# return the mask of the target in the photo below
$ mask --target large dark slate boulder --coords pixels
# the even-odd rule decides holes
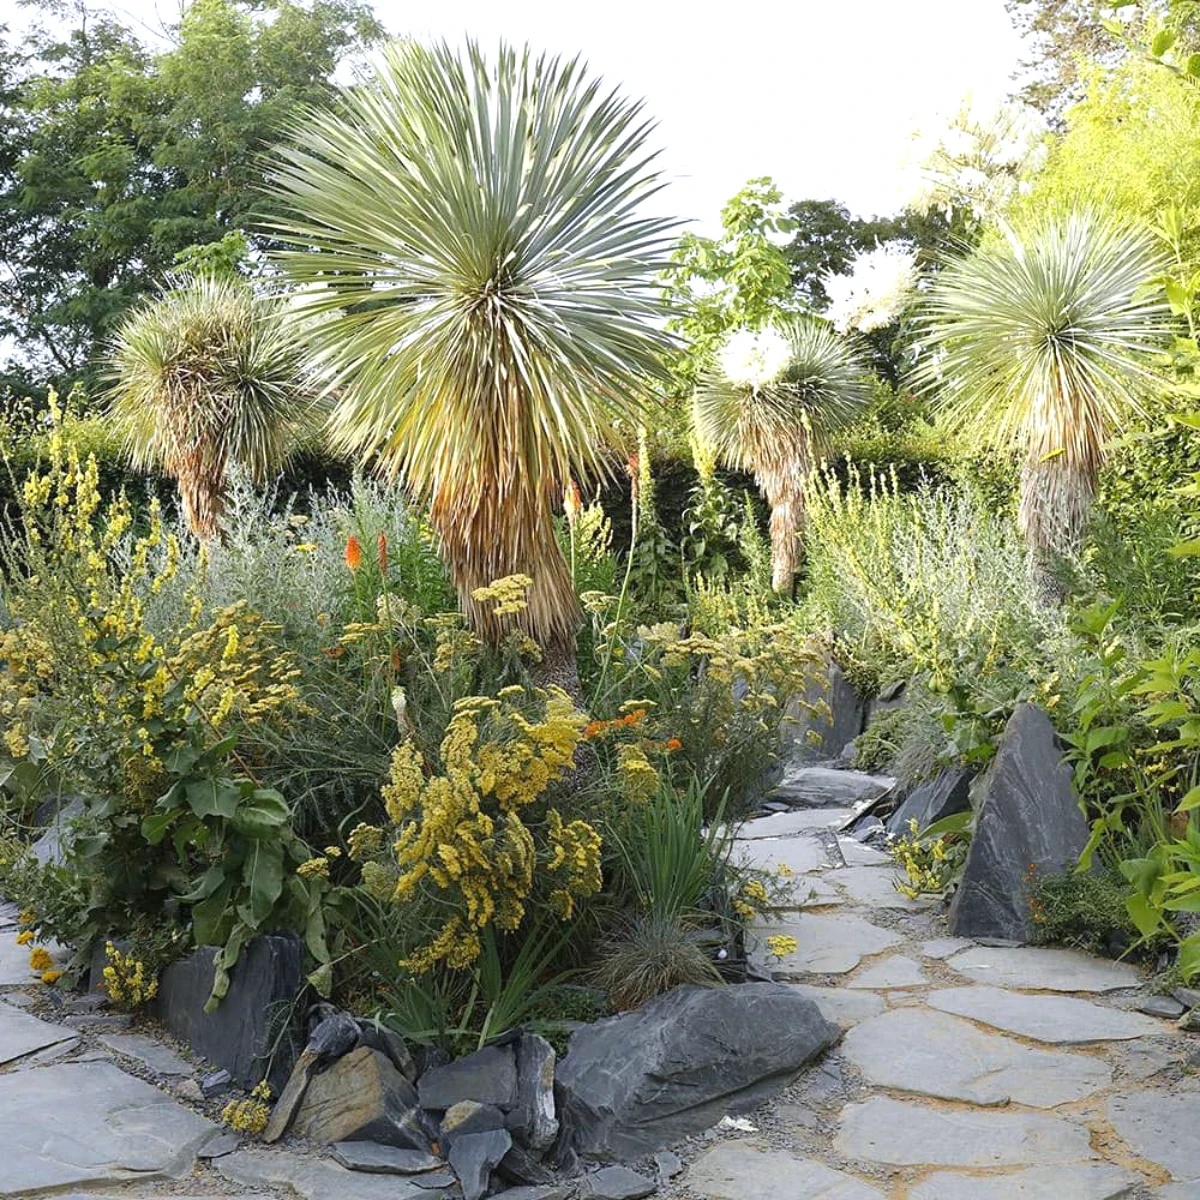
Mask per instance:
[[[292,937],[265,935],[249,941],[232,973],[228,993],[212,1013],[203,1011],[213,984],[213,947],[201,947],[188,956],[167,966],[161,976],[153,1014],[176,1036],[197,1053],[224,1068],[244,1087],[252,1087],[268,1074],[277,1095],[286,1082],[295,1056],[287,1028],[297,996],[305,984],[301,943]]]
[[[783,728],[782,758],[785,762],[800,763],[830,762],[837,759],[846,745],[863,732],[865,719],[864,701],[849,682],[838,664],[830,660],[814,667],[807,679],[804,691],[787,706]]]
[[[919,830],[924,830],[939,820],[968,810],[970,802],[970,788],[974,773],[960,768],[950,768],[942,771],[932,779],[915,787],[894,811],[886,822],[887,833],[894,836],[908,835],[910,821],[915,818]]]
[[[838,1040],[839,1028],[825,1020],[814,1003],[786,984],[750,983],[717,988],[680,987],[638,1010],[576,1029],[556,1070],[560,1120],[567,1148],[603,1161],[637,1159],[710,1127],[728,1112],[749,1109],[787,1086],[804,1065]]]
[[[1026,942],[1033,934],[1028,883],[1031,867],[1039,877],[1064,873],[1074,868],[1088,838],[1088,829],[1073,789],[1071,770],[1062,757],[1053,726],[1043,709],[1027,704],[1016,708],[1001,737],[995,759],[983,781],[975,831],[961,882],[950,908],[950,930],[956,935]]]

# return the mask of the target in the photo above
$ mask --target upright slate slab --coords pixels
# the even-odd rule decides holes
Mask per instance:
[[[836,760],[845,746],[863,731],[865,716],[864,702],[849,682],[838,664],[829,660],[813,669],[807,680],[804,692],[789,704],[785,714],[783,758],[798,763]]]
[[[841,1030],[824,1019],[814,1002],[786,985],[754,983],[717,988],[680,987],[638,1010],[576,1029],[556,1072],[560,1119],[577,1152],[606,1161],[637,1159],[716,1124],[725,1113],[753,1107],[787,1085],[805,1065],[838,1039]]]
[[[908,834],[910,821],[915,819],[920,831],[947,817],[966,811],[969,807],[972,773],[959,768],[950,768],[942,771],[932,779],[915,787],[893,812],[886,822],[887,833],[896,836]]]
[[[291,937],[264,935],[249,942],[232,974],[228,993],[213,1013],[203,1011],[212,987],[214,947],[201,947],[187,957],[169,965],[162,973],[154,1012],[160,1021],[196,1053],[225,1068],[243,1087],[251,1087],[263,1079],[270,1067],[270,1080],[277,1094],[286,1080],[292,1060],[288,1037],[278,1038],[304,982],[301,942]],[[271,1055],[278,1039],[279,1047],[272,1062]]]
[[[1073,870],[1088,838],[1088,829],[1074,793],[1070,768],[1063,760],[1050,719],[1039,707],[1027,704],[1017,707],[1002,734],[995,760],[984,780],[975,831],[962,878],[950,909],[950,927],[954,935],[1028,941],[1033,930],[1027,881],[1032,867],[1039,878]]]

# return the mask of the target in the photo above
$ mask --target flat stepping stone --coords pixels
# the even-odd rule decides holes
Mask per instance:
[[[823,870],[832,865],[829,853],[818,839],[810,835],[798,835],[793,837],[742,841],[735,841],[733,853],[736,858],[748,866],[776,873],[781,866],[797,875]]]
[[[1148,1091],[1110,1097],[1107,1108],[1108,1119],[1115,1130],[1138,1157],[1157,1164],[1169,1172],[1175,1185],[1185,1185],[1191,1191],[1179,1191],[1179,1196],[1200,1196],[1200,1139],[1196,1136],[1200,1125],[1200,1091],[1184,1090],[1177,1086],[1168,1092]]]
[[[737,828],[736,835],[739,839],[752,840],[763,838],[790,836],[824,830],[835,831],[850,815],[850,809],[824,809],[802,809],[774,814],[746,821]]]
[[[1128,964],[1098,958],[1072,950],[1032,947],[994,947],[974,946],[946,960],[951,968],[977,982],[1021,989],[1052,991],[1098,993],[1138,987],[1142,981],[1138,971]]]
[[[771,794],[771,798],[782,800],[796,807],[853,809],[862,802],[881,796],[895,784],[894,778],[831,768],[794,766],[785,770],[784,776]]]
[[[867,907],[910,911],[926,909],[938,905],[938,901],[932,898],[910,899],[896,890],[895,884],[899,876],[892,866],[854,866],[828,871],[823,878],[841,888],[850,901]]]
[[[395,1175],[371,1174],[348,1170],[329,1160],[287,1151],[256,1150],[244,1150],[217,1160],[214,1164],[221,1175],[234,1183],[254,1187],[289,1187],[306,1200],[430,1200],[460,1194],[456,1185],[431,1189],[423,1187],[412,1179]]]
[[[1084,1162],[1097,1157],[1090,1147],[1088,1130],[1056,1116],[1037,1113],[1013,1113],[991,1110],[952,1110],[928,1107],[912,1101],[903,1102],[884,1097],[873,1097],[865,1102],[847,1105],[841,1113],[841,1128],[834,1143],[838,1153],[848,1158],[899,1166],[949,1166],[969,1168],[1053,1165]]]
[[[134,1059],[156,1074],[169,1077],[190,1076],[195,1073],[195,1067],[168,1047],[147,1036],[138,1034],[109,1034],[101,1036],[99,1040],[110,1049],[117,1053]]]
[[[689,1168],[683,1181],[689,1192],[706,1200],[884,1200],[885,1193],[845,1173],[833,1170],[821,1164],[754,1141],[740,1140],[721,1143],[700,1155]]]
[[[884,998],[870,991],[856,991],[845,988],[829,988],[803,984],[791,984],[799,993],[815,1002],[823,1017],[845,1029],[885,1012]]]
[[[14,932],[4,931],[0,936],[0,986],[38,985],[40,973],[32,970],[29,964],[31,946],[17,945]],[[57,966],[61,966],[69,956],[69,951],[53,942],[45,943],[39,941],[36,945],[44,946],[55,960]]]
[[[971,1019],[1009,1033],[1056,1045],[1081,1045],[1095,1042],[1132,1040],[1141,1037],[1155,1037],[1162,1034],[1162,1024],[1136,1012],[1105,1007],[1084,1000],[1066,996],[1025,994],[992,987],[962,987],[934,991],[923,997],[928,1005],[942,1011]]]
[[[20,1009],[0,1002],[0,1065],[7,1064],[44,1049],[77,1039],[76,1032],[68,1028],[43,1021]]]
[[[1111,1083],[1111,1068],[1091,1057],[1034,1049],[998,1035],[990,1035],[955,1017],[916,1008],[894,1009],[856,1026],[844,1037],[843,1053],[872,1084],[936,1098],[990,1106],[1013,1102],[1037,1108],[1051,1108],[1089,1096]]]
[[[0,1146],[4,1147],[0,1168],[0,1194],[9,1195],[87,1185],[109,1184],[135,1179],[181,1178],[191,1171],[198,1152],[218,1127],[143,1081],[133,1078],[109,1062],[59,1064],[0,1075]]]
[[[946,937],[928,940],[921,944],[921,952],[923,957],[938,960],[944,960],[975,945],[969,939],[954,937]]]
[[[866,844],[852,837],[838,837],[838,847],[845,862],[848,867],[888,867],[894,869],[896,865],[891,855]]]
[[[909,988],[923,986],[929,982],[920,965],[916,961],[897,954],[868,965],[845,984],[848,989],[888,990]]]
[[[1093,1163],[1032,1168],[1008,1173],[986,1176],[938,1172],[910,1188],[907,1193],[909,1200],[1119,1200],[1130,1195],[1143,1181],[1136,1172],[1106,1163]]]
[[[752,958],[755,963],[772,971],[779,979],[794,979],[813,974],[845,974],[857,967],[863,958],[880,952],[901,942],[900,936],[853,914],[806,912],[780,922],[757,922],[748,929],[753,945]],[[791,936],[798,942],[796,951],[779,959],[770,956],[766,938],[776,934]]]
[[[350,1170],[371,1173],[398,1175],[409,1175],[435,1171],[443,1165],[439,1158],[419,1150],[395,1147],[371,1141],[348,1141],[334,1144],[331,1149],[332,1156],[340,1164]]]

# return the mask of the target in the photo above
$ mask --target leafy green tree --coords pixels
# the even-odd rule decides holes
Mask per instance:
[[[664,296],[673,314],[668,328],[680,336],[680,349],[672,363],[673,389],[675,396],[687,398],[727,335],[737,328],[761,329],[780,313],[795,306],[790,263],[775,239],[791,230],[790,220],[783,210],[781,191],[768,177],[751,179],[721,210],[721,236],[709,237],[687,232],[681,236],[671,258],[671,268],[663,274]]]
[[[118,333],[111,362],[113,415],[126,440],[136,466],[162,468],[177,480],[184,514],[194,534],[209,539],[218,533],[229,467],[238,463],[258,482],[282,462],[302,434],[309,430],[316,410],[315,397],[303,360],[303,345],[285,325],[280,301],[258,295],[242,280],[211,275],[183,281],[160,297],[144,301],[132,310]]]
[[[867,367],[850,342],[821,320],[807,314],[784,319],[777,327],[757,332],[746,329],[731,335],[719,355],[719,366],[707,373],[696,396],[695,414],[698,433],[728,464],[753,472],[771,508],[772,585],[777,592],[790,594],[798,564],[806,482],[833,432],[863,413],[871,399]]]
[[[670,222],[640,214],[639,201],[657,187],[642,107],[602,88],[576,60],[541,57],[503,45],[490,62],[473,42],[462,57],[446,45],[397,44],[389,47],[372,78],[344,96],[338,109],[304,113],[273,174],[273,193],[286,210],[275,226],[291,246],[278,260],[295,288],[296,310],[312,317],[310,336],[338,399],[331,426],[335,443],[374,460],[431,503],[431,515],[464,610],[476,630],[493,642],[516,626],[542,644],[544,677],[577,687],[574,645],[579,616],[571,575],[555,536],[552,512],[567,483],[602,473],[620,421],[634,428],[643,417],[647,381],[663,378],[662,355],[669,347],[653,277],[664,266]],[[531,578],[526,607],[515,614],[476,592],[515,574]]]
[[[1144,286],[1164,269],[1164,258],[1152,235],[1127,221],[1090,207],[1059,215],[1041,215],[1020,232],[1012,232],[944,268],[927,297],[919,379],[946,409],[953,427],[982,432],[996,442],[1015,443],[1023,452],[1019,523],[1039,566],[1079,550],[1087,524],[1108,439],[1139,409],[1139,398],[1158,386],[1144,358],[1161,346],[1168,326],[1166,306]]]
[[[105,344],[132,303],[153,290],[184,248],[219,240],[230,230],[249,225],[263,174],[260,159],[296,106],[326,99],[337,62],[380,34],[378,23],[357,0],[320,0],[308,7],[290,0],[194,0],[184,8],[169,49],[155,52],[113,16],[43,0],[40,12],[56,20],[49,31],[37,25],[22,43],[7,37],[0,61],[3,133],[0,157],[0,336],[18,347],[7,377],[13,387],[95,380]]]

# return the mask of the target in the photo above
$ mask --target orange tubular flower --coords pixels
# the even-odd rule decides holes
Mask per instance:
[[[388,540],[386,534],[382,532],[378,536],[378,560],[381,574],[386,577],[388,569]]]
[[[578,484],[573,479],[569,479],[564,490],[563,502],[565,514],[570,525],[574,525],[582,509],[582,495]]]
[[[345,549],[345,562],[351,572],[356,572],[361,568],[363,555],[361,544],[354,535],[347,538]]]
[[[682,743],[680,739],[672,737],[665,744],[665,748],[669,751],[675,751],[681,749]]]

